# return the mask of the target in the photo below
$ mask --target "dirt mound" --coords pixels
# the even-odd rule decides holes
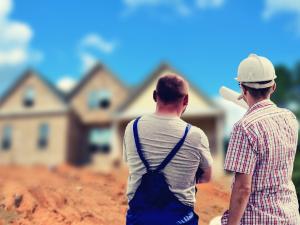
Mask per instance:
[[[127,205],[127,201],[125,196],[127,172],[126,169],[120,169],[108,175],[99,174],[83,169],[74,168],[66,165],[57,168],[33,167],[0,167],[0,225],[12,224],[16,225],[120,225],[125,224],[125,216]],[[196,210],[200,216],[201,220],[201,224],[207,224],[210,219],[215,216],[221,214],[228,205],[229,199],[228,189],[226,180],[226,186],[216,182],[198,186],[197,201]]]

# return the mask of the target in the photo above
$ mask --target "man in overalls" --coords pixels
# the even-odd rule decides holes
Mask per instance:
[[[209,181],[211,177],[212,158],[210,153],[208,139],[201,129],[188,124],[180,118],[188,104],[188,83],[180,76],[173,74],[168,74],[159,78],[156,88],[153,93],[153,98],[156,103],[156,112],[149,115],[145,115],[134,120],[129,123],[126,128],[124,138],[124,159],[127,163],[129,170],[129,174],[127,190],[127,195],[129,202],[129,207],[126,218],[126,225],[198,225],[198,217],[194,211],[195,196],[196,192],[195,184]]]
[[[225,212],[222,218],[222,225],[300,225],[300,219],[298,209],[298,203],[295,189],[292,179],[293,165],[297,147],[298,131],[299,128],[297,120],[293,113],[286,109],[277,107],[270,99],[271,94],[275,91],[276,86],[275,81],[276,76],[274,68],[272,64],[267,58],[252,54],[240,63],[238,70],[238,76],[236,79],[240,84],[242,92],[241,98],[245,100],[249,106],[249,109],[241,120],[236,123],[232,132],[228,149],[225,161],[225,169],[235,173],[235,179],[233,184],[229,210]]]

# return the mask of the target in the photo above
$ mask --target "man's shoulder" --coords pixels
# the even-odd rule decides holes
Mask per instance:
[[[281,108],[282,111],[288,119],[290,125],[296,129],[294,130],[297,130],[298,132],[299,128],[299,123],[297,118],[295,114],[290,110],[285,108]]]
[[[236,132],[240,130],[245,130],[245,125],[246,121],[244,117],[239,120],[233,125],[232,132]]]
[[[134,122],[136,119],[136,118],[132,120],[127,123],[124,134],[125,138],[126,138],[126,137],[130,131],[131,130],[132,130]]]
[[[297,121],[297,119],[293,112],[288,109],[284,108],[277,107],[275,104],[274,106],[266,108],[263,108],[254,112],[248,113],[250,114],[245,114],[236,124],[236,126],[240,126],[244,128],[246,130],[253,125],[254,125],[262,121],[264,121],[270,119],[270,117],[284,116],[286,118]]]
[[[206,135],[202,129],[192,124],[189,125],[191,126],[188,135],[188,137],[194,139],[194,138],[199,140],[199,138],[204,137],[206,137]],[[177,119],[179,120],[174,120],[174,124],[170,123],[169,124],[172,128],[176,127],[181,130],[181,128],[187,126],[188,124],[188,123],[180,118]],[[154,117],[150,115],[144,115],[142,116],[141,116],[139,121],[141,125],[141,126],[146,125],[142,122],[148,121],[155,122],[157,121],[151,121],[156,119]],[[133,119],[126,125],[125,133],[126,131],[126,133],[133,129],[133,126],[134,122],[140,117]]]
[[[205,136],[205,135],[204,131],[200,128],[196,126],[191,124],[190,133],[192,135],[199,136],[197,137],[201,136],[199,137]]]
[[[133,125],[137,119],[139,122],[138,124],[140,124],[140,121],[142,121],[146,119],[147,120],[148,118],[152,118],[148,115],[142,115],[144,116],[140,116],[133,119],[127,123],[125,130],[125,134],[129,132],[133,129]]]
[[[137,118],[133,119],[127,123],[126,128],[127,129],[133,127],[133,125],[134,123],[136,119]]]
[[[204,131],[200,128],[196,126],[193,125],[192,124],[187,138],[193,143],[208,142],[208,140],[207,136]]]
[[[297,118],[295,114],[290,110],[286,108],[279,108],[281,111],[283,113],[290,117],[292,119],[297,120]]]

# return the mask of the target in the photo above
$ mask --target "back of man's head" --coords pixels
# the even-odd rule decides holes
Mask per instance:
[[[253,88],[246,85],[242,83],[241,82],[241,86],[250,93],[251,97],[255,99],[255,100],[266,99],[272,94],[273,86],[262,88]],[[263,85],[267,84],[273,81],[264,81],[262,82],[256,82],[256,84]]]
[[[165,104],[176,104],[180,102],[184,97],[188,95],[188,83],[180,76],[176,74],[165,74],[160,77],[157,83],[156,90],[156,94],[160,101]]]

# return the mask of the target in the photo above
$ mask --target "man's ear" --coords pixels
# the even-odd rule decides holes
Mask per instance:
[[[245,97],[247,92],[246,88],[245,88],[242,86],[241,85],[242,92]]]
[[[246,99],[247,93],[247,92],[246,88],[241,85],[242,96],[241,99],[243,99],[248,105],[247,97]]]
[[[189,101],[189,98],[188,94],[184,96],[183,103],[184,106],[187,106]]]
[[[274,93],[277,87],[276,83],[274,83],[273,87],[272,85],[271,94],[273,94]]]
[[[157,91],[155,89],[153,92],[153,99],[156,103],[157,101]]]

